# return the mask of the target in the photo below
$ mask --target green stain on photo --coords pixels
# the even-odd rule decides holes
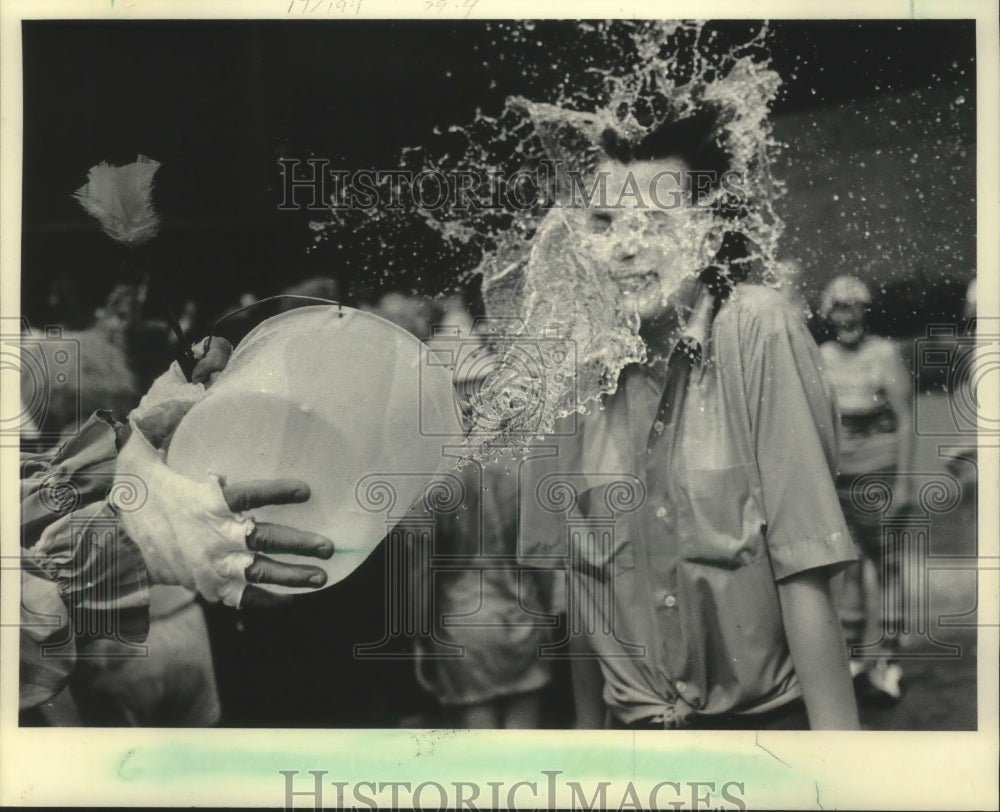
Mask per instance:
[[[208,746],[177,742],[134,747],[121,754],[113,766],[116,779],[132,784],[172,784],[246,778],[273,784],[276,792],[283,792],[285,778],[278,771],[297,771],[296,781],[312,781],[309,771],[324,770],[324,786],[330,788],[330,781],[520,781],[547,782],[543,770],[562,771],[556,781],[636,781],[743,781],[758,788],[802,781],[802,774],[763,748],[734,750],[696,746],[668,753],[619,739],[606,745],[588,737],[555,741],[548,735],[536,741],[478,737],[471,740],[452,730],[411,732],[382,732],[379,738],[348,732],[331,731],[329,744],[282,749],[269,747],[234,746],[229,742]]]

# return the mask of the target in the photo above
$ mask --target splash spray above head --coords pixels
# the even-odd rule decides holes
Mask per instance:
[[[765,110],[778,85],[773,71],[759,71],[749,62],[737,62],[726,75],[690,81],[674,106],[646,128],[616,106],[587,114],[518,100],[515,104],[531,117],[538,138],[563,172],[555,199],[531,236],[502,244],[482,265],[484,299],[489,313],[521,316],[519,338],[557,333],[573,345],[572,359],[541,359],[533,378],[498,375],[482,394],[503,403],[517,390],[517,403],[537,402],[541,434],[551,429],[558,418],[616,389],[619,372],[629,363],[645,361],[671,343],[648,344],[642,325],[691,304],[699,282],[707,282],[721,292],[745,277],[752,262],[773,263],[781,224],[772,209],[776,188],[769,176],[767,155],[770,133]],[[498,434],[498,444],[508,444],[528,428],[511,415],[510,425]],[[572,192],[583,184],[586,205],[577,206]],[[741,185],[726,187],[726,173],[732,173]]]
[[[735,264],[716,255],[721,247],[740,246],[743,269],[752,261],[767,271],[774,266],[782,225],[773,208],[782,186],[770,176],[770,153],[774,146],[768,114],[781,80],[769,66],[766,25],[737,43],[730,28],[699,22],[619,21],[565,23],[549,48],[538,49],[539,64],[525,68],[525,96],[511,96],[495,118],[480,112],[472,124],[447,128],[448,148],[439,159],[425,150],[406,150],[400,167],[440,170],[447,174],[465,170],[507,179],[518,174],[544,178],[526,205],[414,207],[403,215],[429,225],[461,257],[475,256],[473,269],[454,274],[458,284],[479,276],[486,312],[499,326],[492,334],[502,361],[480,392],[489,424],[476,427],[476,457],[550,433],[557,419],[615,390],[620,371],[626,364],[650,360],[651,354],[639,331],[643,320],[666,305],[675,289],[715,265],[725,277]],[[399,212],[335,213],[331,227],[317,226],[320,235],[350,232],[379,251],[393,245]],[[543,42],[531,23],[492,24],[500,54],[508,44],[526,55]],[[720,177],[727,169],[739,173],[739,187],[735,196]],[[585,205],[572,205],[577,191],[588,196]]]

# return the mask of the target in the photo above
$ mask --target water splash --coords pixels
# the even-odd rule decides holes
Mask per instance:
[[[651,354],[639,334],[639,320],[605,270],[587,257],[585,237],[572,210],[555,205],[570,175],[589,176],[603,159],[602,134],[609,129],[631,143],[665,123],[711,109],[717,113],[717,142],[731,157],[731,167],[741,172],[748,199],[738,220],[710,212],[687,216],[677,238],[682,276],[705,266],[705,239],[726,230],[742,233],[753,247],[752,259],[765,281],[779,282],[778,244],[784,225],[773,208],[784,187],[770,172],[776,149],[768,114],[782,81],[770,66],[767,25],[748,31],[702,22],[620,21],[564,24],[556,30],[528,22],[493,23],[497,61],[516,53],[523,61],[524,95],[511,96],[497,116],[479,111],[471,123],[442,130],[436,147],[405,150],[398,166],[411,172],[438,172],[450,177],[465,171],[488,181],[484,190],[491,205],[476,209],[456,197],[439,206],[336,210],[329,221],[314,224],[319,239],[352,232],[378,254],[417,222],[436,233],[456,261],[455,285],[479,275],[487,312],[498,325],[491,336],[501,360],[479,391],[471,454],[485,460],[499,448],[526,445],[532,437],[551,432],[557,420],[573,410],[583,411],[616,388],[619,372],[629,363],[647,361]],[[504,183],[516,174],[536,181],[531,195],[512,200]],[[415,197],[408,180],[391,179],[397,188],[380,190],[402,201]]]

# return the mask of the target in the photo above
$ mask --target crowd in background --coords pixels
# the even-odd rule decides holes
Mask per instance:
[[[516,484],[502,457],[490,465],[467,465],[460,471],[470,497],[467,511],[439,517],[435,529],[435,553],[471,560],[482,555],[512,561],[511,566],[430,573],[427,555],[409,555],[414,591],[433,590],[434,615],[423,633],[386,641],[381,656],[361,663],[354,655],[355,644],[377,642],[385,627],[390,560],[378,552],[343,585],[296,600],[290,608],[268,613],[243,612],[202,604],[169,590],[151,605],[151,617],[163,636],[151,635],[150,659],[134,670],[96,657],[76,675],[62,704],[51,705],[36,723],[339,726],[569,727],[584,724],[572,702],[569,667],[537,656],[540,645],[557,641],[568,623],[565,588],[557,572],[539,571],[527,575],[514,564],[517,550]],[[853,508],[849,490],[855,476],[870,473],[892,476],[912,465],[912,404],[914,373],[893,341],[873,335],[864,321],[873,296],[863,281],[847,276],[834,279],[817,302],[809,303],[797,283],[802,268],[791,260],[781,288],[821,341],[821,351],[841,409],[842,456],[838,492],[860,555],[859,563],[838,577],[836,593],[847,645],[878,639],[882,656],[852,659],[852,672],[864,697],[893,701],[901,697],[900,670],[893,658],[899,640],[883,630],[899,628],[892,615],[899,603],[881,598],[898,565],[880,549],[879,526]],[[25,403],[22,449],[41,451],[72,435],[82,419],[99,408],[125,416],[177,353],[179,336],[164,319],[147,317],[146,290],[122,283],[110,291],[88,327],[61,335],[79,345],[79,374],[51,390],[42,410]],[[312,277],[287,287],[280,297],[260,297],[246,290],[219,314],[206,313],[199,301],[187,300],[175,315],[186,341],[211,333],[227,336],[234,344],[264,318],[305,305],[341,300],[333,277]],[[473,308],[462,294],[434,298],[392,291],[367,301],[348,302],[391,321],[426,341],[437,324],[458,327],[460,336],[473,337]],[[186,645],[192,611],[206,614],[210,646],[197,650]],[[476,624],[441,623],[444,616],[476,616]],[[975,313],[974,282],[964,317]],[[143,685],[157,685],[154,703]],[[456,380],[457,398],[468,381]],[[463,646],[463,657],[447,656]]]

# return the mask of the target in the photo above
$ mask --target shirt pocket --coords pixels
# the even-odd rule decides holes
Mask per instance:
[[[617,514],[608,507],[607,489],[610,485],[606,483],[585,490],[580,495],[575,517],[568,521],[570,568],[577,572],[600,581],[610,581],[635,568],[633,545],[631,541],[634,531],[633,516]]]
[[[748,464],[715,469],[689,469],[680,482],[678,505],[678,536],[680,557],[688,561],[732,568],[740,567],[755,561],[765,553],[763,530],[764,524],[763,512],[755,495],[755,480],[753,467]]]
[[[608,527],[596,528],[579,527],[571,529],[571,568],[580,573],[602,581],[612,580],[634,569],[634,554],[633,545],[621,528],[624,522],[619,522],[615,532],[612,536]]]

